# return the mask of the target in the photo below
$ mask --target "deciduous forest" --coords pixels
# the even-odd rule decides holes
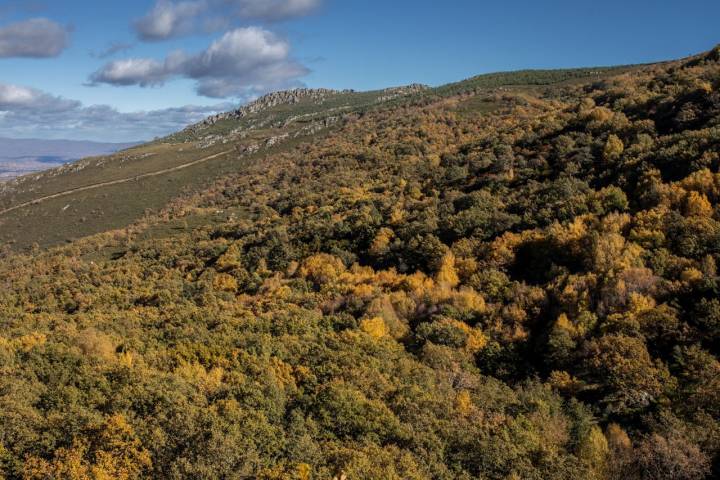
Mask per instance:
[[[20,251],[6,247],[0,259],[0,478],[11,479],[401,479],[551,479],[696,480],[720,476],[720,140],[720,48],[689,59],[633,68],[594,80],[534,85],[532,72],[519,85],[432,90],[347,114],[333,132],[265,156],[240,173],[224,176],[202,191],[189,192],[132,225],[47,249]]]

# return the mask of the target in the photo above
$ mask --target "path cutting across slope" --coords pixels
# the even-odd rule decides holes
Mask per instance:
[[[156,171],[133,176],[127,178],[104,182],[97,183],[81,187],[71,189],[31,200],[0,211],[0,216],[16,210],[41,203],[45,201],[62,197],[85,191],[116,185],[130,182],[161,175],[184,169],[219,157],[236,151],[231,149],[180,165]]]

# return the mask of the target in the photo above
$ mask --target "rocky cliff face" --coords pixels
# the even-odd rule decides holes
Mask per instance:
[[[254,101],[231,112],[226,112],[209,117],[202,122],[201,125],[211,125],[221,120],[230,119],[240,119],[252,114],[261,112],[279,105],[288,104],[296,104],[306,99],[319,102],[331,96],[343,93],[353,93],[353,90],[313,89],[303,88],[283,91],[273,92],[263,96]]]

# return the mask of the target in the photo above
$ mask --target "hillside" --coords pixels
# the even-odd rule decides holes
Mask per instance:
[[[418,86],[374,92],[311,90],[271,95],[246,108],[216,117],[150,144],[0,185],[0,279],[0,478],[383,479],[705,479],[720,477],[720,308],[717,263],[720,258],[720,47],[702,55],[655,65],[492,74],[433,89]]]
[[[139,220],[149,211],[158,211],[179,195],[199,192],[226,175],[244,172],[247,167],[268,155],[295,148],[298,144],[325,137],[370,111],[394,108],[405,102],[427,103],[453,95],[469,95],[473,97],[472,111],[492,111],[502,106],[501,94],[508,89],[531,92],[545,85],[560,85],[580,79],[594,80],[624,68],[597,68],[482,75],[450,86],[431,89],[418,85],[367,92],[321,90],[291,91],[268,95],[237,111],[216,116],[168,137],[109,156],[90,158],[52,170],[26,176],[0,185],[0,242],[15,249],[25,249],[33,245],[44,247],[56,245],[85,236],[122,227]],[[121,184],[106,185],[101,188],[77,191],[73,190],[124,180]],[[31,202],[59,195],[37,204]]]

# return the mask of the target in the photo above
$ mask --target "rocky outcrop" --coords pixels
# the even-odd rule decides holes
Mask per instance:
[[[226,112],[211,116],[196,124],[188,126],[183,130],[183,134],[189,134],[202,141],[201,148],[206,148],[219,142],[226,143],[231,139],[244,139],[248,131],[264,128],[278,121],[276,115],[261,116],[246,125],[233,129],[229,134],[217,135],[206,135],[210,127],[223,120],[237,120],[269,110],[280,105],[291,105],[307,102],[321,105],[328,99],[338,95],[355,93],[355,90],[312,89],[301,88],[270,93],[261,97],[256,100],[233,111]],[[314,133],[337,121],[337,117],[342,115],[342,112],[352,108],[352,94],[347,97],[347,105],[339,105],[332,108],[328,108],[321,113],[327,120],[314,121],[308,126],[301,129],[303,134]],[[404,96],[415,94],[430,88],[420,84],[412,84],[405,86],[389,88],[374,93],[379,94],[371,103],[380,103]],[[320,116],[317,111],[312,113],[303,113],[282,119],[275,126],[279,128],[286,128],[291,124],[301,119],[311,119]]]
[[[412,84],[404,86],[389,88],[383,90],[383,95],[378,98],[378,102],[382,102],[391,100],[398,97],[405,96],[422,92],[429,89],[428,85],[418,84]]]
[[[292,105],[307,100],[320,103],[332,96],[341,94],[356,93],[352,89],[340,90],[320,88],[315,89],[303,88],[289,90],[274,92],[265,95],[252,102],[233,111],[220,113],[209,117],[197,124],[187,128],[191,130],[196,130],[213,125],[219,121],[230,119],[240,119],[270,109],[279,105]],[[428,89],[427,85],[417,84],[412,84],[407,86],[395,87],[382,90],[383,95],[378,98],[378,102],[387,101],[402,96],[418,93]]]
[[[302,88],[290,90],[281,91],[270,93],[261,97],[254,101],[231,112],[226,112],[209,117],[199,124],[205,126],[212,125],[220,120],[233,119],[240,119],[252,114],[261,112],[279,105],[290,105],[299,103],[304,100],[308,100],[320,102],[331,96],[344,93],[353,93],[353,90],[313,89]]]

